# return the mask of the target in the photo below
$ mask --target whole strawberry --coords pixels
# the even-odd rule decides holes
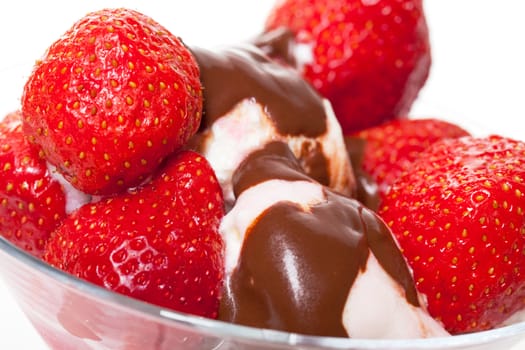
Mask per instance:
[[[292,31],[296,46],[308,48],[306,55],[304,49],[296,51],[294,60],[304,77],[324,96],[330,100],[345,133],[363,129],[408,113],[415,99],[428,77],[431,61],[429,35],[423,8],[422,0],[284,0],[277,3],[267,19],[265,31],[269,32],[284,27]]]
[[[524,307],[525,289],[525,143],[498,136],[480,138],[468,137],[438,141],[425,150],[404,175],[393,184],[385,199],[380,214],[393,231],[412,269],[418,290],[426,295],[430,314],[442,321],[447,330],[453,334],[493,328]]]
[[[121,194],[106,198],[96,203],[83,206],[69,216],[50,238],[44,258],[47,262],[74,275],[117,292],[137,298],[147,302],[180,311],[213,318],[217,315],[224,268],[223,259],[223,241],[218,232],[219,223],[224,214],[222,192],[214,173],[206,159],[192,151],[180,151],[173,155],[150,182]]]
[[[62,186],[51,175],[47,168],[45,160],[41,158],[37,149],[28,143],[22,130],[22,120],[20,112],[16,111],[5,116],[0,123],[0,235],[9,240],[19,247],[37,257],[41,257],[50,234],[66,215],[66,198]]]
[[[467,131],[456,124],[435,118],[415,119],[400,118],[395,120],[388,121],[379,125],[362,130],[352,135],[364,139],[366,143],[361,166],[368,173],[377,184],[380,197],[384,196],[389,187],[413,161],[419,157],[420,153],[436,141],[446,138],[452,138],[470,135]]]
[[[92,194],[111,194],[139,184],[152,173],[163,159],[183,145],[196,131],[201,119],[202,98],[198,66],[189,51],[178,38],[152,19],[136,11],[121,8],[102,10],[88,14],[77,22],[59,39],[50,46],[43,57],[36,65],[25,86],[22,101],[25,129],[31,141],[41,146],[48,161],[56,166],[68,181],[82,191]]]

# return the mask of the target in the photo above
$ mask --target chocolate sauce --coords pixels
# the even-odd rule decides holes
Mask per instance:
[[[200,144],[205,143],[205,131],[218,119],[234,108],[236,104],[246,99],[251,99],[263,106],[281,136],[303,136],[310,139],[304,142],[301,150],[300,161],[307,174],[324,185],[330,185],[330,176],[328,164],[321,142],[314,139],[327,133],[327,116],[322,98],[296,71],[270,59],[262,50],[253,45],[246,45],[213,51],[193,47],[192,51],[200,67],[204,101],[201,131],[189,143],[190,147],[201,152]]]
[[[263,50],[263,52],[273,59],[278,61],[282,64],[288,65],[294,67],[298,66],[297,65],[296,55],[294,51],[295,45],[295,36],[292,31],[285,27],[281,27],[267,32],[261,33],[253,39],[253,44]]]
[[[321,142],[303,142],[298,159],[302,168],[311,178],[328,187],[330,183],[330,175],[328,171],[329,165],[323,151],[323,146]],[[353,194],[354,190],[349,188],[349,193]],[[347,187],[352,187],[349,183]]]
[[[360,271],[364,271],[370,250],[388,274],[399,283],[405,292],[407,301],[418,306],[418,299],[411,274],[386,225],[370,210],[357,201],[334,193],[325,187],[326,201],[312,206],[308,211],[286,200],[275,204],[262,213],[246,232],[238,264],[226,282],[219,314],[221,320],[255,327],[275,329],[304,334],[348,337],[342,323],[342,313],[349,291]],[[284,143],[270,143],[264,149],[254,152],[244,160],[237,170],[233,178],[235,193],[239,194],[268,179],[308,180],[293,155]]]
[[[252,45],[232,47],[214,51],[198,48],[191,48],[200,68],[204,102],[203,126],[206,127],[228,112],[238,103],[245,99],[253,99],[263,106],[272,119],[281,135],[302,135],[308,137],[317,137],[325,133],[327,129],[325,112],[322,99],[312,87],[302,79],[300,75],[292,69],[283,66],[272,60],[258,48]]]
[[[344,139],[346,148],[349,155],[356,180],[356,193],[355,198],[358,200],[371,210],[376,211],[379,209],[379,205],[380,199],[378,186],[374,179],[363,169],[362,164],[366,141],[363,139],[357,137],[345,136]]]
[[[311,177],[307,176],[304,172],[299,162],[286,143],[280,142],[272,142],[265,145],[263,148],[253,152],[245,159],[234,173],[232,179],[234,194],[236,198],[245,190],[262,182],[272,179],[277,179],[289,181],[312,181]]]

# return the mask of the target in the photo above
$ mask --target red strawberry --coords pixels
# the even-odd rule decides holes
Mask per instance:
[[[393,231],[413,271],[417,287],[428,299],[428,307],[430,314],[442,321],[447,330],[454,334],[488,329],[498,325],[516,311],[524,308],[525,294],[525,143],[498,136],[477,138],[467,137],[438,141],[421,154],[408,171],[393,184],[385,199],[380,214]]]
[[[345,133],[369,127],[394,118],[400,115],[406,115],[428,76],[431,62],[429,35],[423,8],[422,0],[286,0],[278,2],[271,12],[266,23],[266,32],[283,27],[292,31],[297,44],[306,45],[311,48],[311,58],[296,57],[295,61],[299,62],[302,74],[324,96],[330,100]]]
[[[362,130],[352,135],[366,140],[362,164],[363,169],[377,182],[380,197],[384,196],[388,188],[400,175],[419,155],[422,151],[435,142],[444,138],[452,138],[470,135],[467,131],[455,124],[441,120],[429,118],[430,119],[398,119],[385,122],[380,125]]]
[[[44,259],[51,264],[72,274],[107,288],[148,302],[180,311],[208,317],[217,317],[219,297],[223,276],[223,241],[217,230],[224,211],[222,192],[212,169],[203,157],[192,151],[181,151],[175,153],[153,179],[142,186],[82,207],[71,214],[55,232],[50,239]]]
[[[201,119],[202,97],[198,66],[190,52],[177,37],[147,16],[132,10],[122,9],[106,9],[86,15],[59,39],[49,47],[41,61],[37,63],[25,86],[22,101],[25,129],[33,141],[42,147],[47,159],[59,169],[67,180],[82,191],[93,194],[110,194],[139,184],[156,169],[163,159],[182,145],[196,132]]]
[[[28,143],[22,131],[22,120],[21,115],[19,111],[8,114],[0,123],[0,234],[21,248],[37,257],[41,257],[50,234],[65,216],[66,199],[61,185],[50,176],[45,160],[40,157],[38,150]]]

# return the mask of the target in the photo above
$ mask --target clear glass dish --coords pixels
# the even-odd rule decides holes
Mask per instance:
[[[163,350],[186,349],[334,349],[361,350],[367,349],[380,350],[489,350],[520,349],[525,348],[525,321],[490,331],[450,337],[412,340],[392,340],[352,339],[308,336],[240,326],[166,310],[107,290],[62,272],[31,256],[0,237],[0,275],[22,310],[51,349],[68,349],[85,350],[92,349]],[[2,116],[18,107],[21,89],[31,67],[21,62],[20,66],[0,70],[0,112]]]
[[[76,278],[52,267],[20,250],[4,239],[0,237],[0,272],[12,294],[23,311],[51,349],[129,349],[173,350],[178,349],[282,349],[413,350],[425,349],[446,350],[488,350],[519,349],[525,345],[525,322],[519,323],[489,331],[451,337],[411,340],[388,340],[352,339],[308,336],[240,326],[175,312],[164,309],[118,294]]]

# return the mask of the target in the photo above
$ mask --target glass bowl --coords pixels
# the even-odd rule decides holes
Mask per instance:
[[[311,336],[240,326],[171,311],[115,293],[77,278],[53,267],[19,249],[0,236],[0,275],[19,306],[46,343],[52,349],[68,349],[85,350],[92,349],[163,350],[186,349],[340,349],[355,350],[367,349],[380,350],[457,350],[522,349],[525,345],[525,321],[493,330],[470,334],[438,338],[410,340],[393,340],[353,339]],[[21,64],[17,67],[0,70],[0,112],[2,116],[18,108],[23,84],[30,71],[29,65]]]
[[[458,336],[411,340],[392,340],[354,339],[308,336],[277,331],[240,326],[171,311],[118,294],[79,279],[56,269],[19,249],[4,239],[0,237],[0,272],[8,288],[27,317],[51,349],[74,349],[78,350],[99,349],[155,350],[196,349],[296,349],[399,350],[488,350],[521,349],[525,344],[525,321],[493,330]]]

